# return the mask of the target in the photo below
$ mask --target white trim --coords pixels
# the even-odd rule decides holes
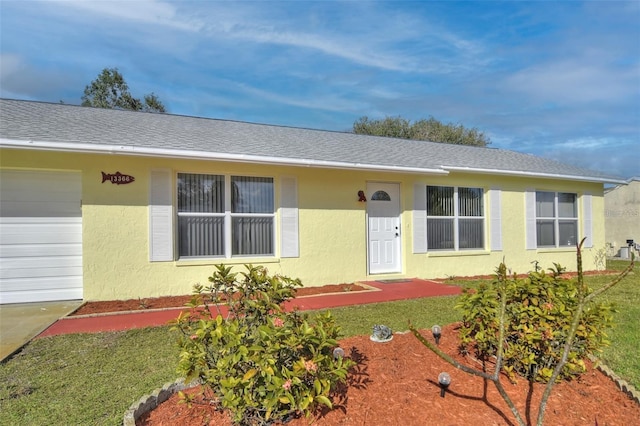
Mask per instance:
[[[137,156],[216,160],[245,163],[266,164],[273,165],[273,164],[293,166],[376,171],[429,174],[448,175],[447,170],[413,167],[391,166],[357,163],[303,159],[299,159],[241,154],[232,154],[201,151],[193,151],[126,146],[89,144],[79,143],[66,143],[35,141],[19,141],[0,138],[0,147],[9,148],[61,151],[81,153],[102,153]]]
[[[473,173],[497,175],[518,176],[555,179],[604,183],[624,183],[628,181],[621,179],[608,179],[597,177],[583,176],[565,175],[549,173],[530,172],[493,169],[487,169],[467,167],[449,166],[444,166],[443,164],[442,169],[448,171]]]
[[[162,261],[174,261],[173,224],[173,177],[171,169],[153,169],[150,171],[149,196],[149,259],[151,262]]]
[[[592,197],[591,193],[586,192],[582,197],[583,207],[583,237],[586,238],[584,245],[584,248],[593,248],[593,224],[592,201]]]
[[[297,183],[296,177],[281,177],[280,182],[280,258],[296,258],[300,256],[299,249],[299,221]]]
[[[426,185],[422,183],[414,184],[413,224],[413,253],[427,253],[427,238],[426,234],[427,230],[426,223]]]
[[[448,175],[450,171],[472,173],[513,176],[519,176],[617,184],[629,184],[628,180],[623,179],[582,176],[564,175],[549,173],[528,172],[441,165],[439,169],[414,167],[390,166],[370,164],[290,158],[219,153],[203,151],[195,151],[127,146],[61,142],[29,141],[0,138],[0,147],[4,148],[46,150],[86,153],[105,153],[137,156],[218,160],[247,163],[288,165],[293,166],[376,171],[418,173],[425,174]]]
[[[489,211],[490,217],[489,221],[490,225],[490,247],[491,251],[503,251],[502,237],[501,216],[501,189],[494,187],[489,190]]]
[[[233,248],[232,231],[233,231],[231,215],[232,202],[231,175],[227,174],[228,175],[222,175],[224,180],[224,244],[224,257],[228,259],[234,256],[232,255]],[[205,173],[199,176],[207,176]]]
[[[537,249],[536,222],[536,193],[535,189],[526,189],[524,193],[525,197],[525,246],[527,250],[533,250]]]

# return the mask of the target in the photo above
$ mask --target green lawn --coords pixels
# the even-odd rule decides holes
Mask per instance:
[[[614,302],[619,311],[615,316],[616,327],[610,333],[611,346],[605,349],[601,359],[619,375],[634,385],[635,389],[640,389],[640,339],[640,267],[637,261],[633,272],[623,281],[601,295],[599,299]],[[611,277],[591,277],[588,282],[594,289],[608,282]],[[614,261],[608,263],[608,268],[620,270],[628,265],[629,261]]]
[[[123,332],[58,336],[33,341],[11,360],[0,365],[0,425],[58,425],[121,424],[123,414],[134,401],[166,383],[176,379],[177,349],[175,342],[177,336],[166,327],[160,327]],[[440,297],[342,308],[331,310],[343,330],[345,336],[370,334],[373,324],[383,323],[395,330],[406,330],[408,318],[419,328],[428,328],[435,323],[444,324],[456,321],[459,317],[453,309],[456,297]],[[616,316],[618,326],[612,334],[612,346],[605,351],[603,359],[619,374],[640,389],[640,323],[640,268],[636,267],[635,273],[602,297],[616,303],[620,312]],[[588,281],[593,288],[603,285],[610,277],[589,277]],[[477,286],[477,282],[459,281],[466,286]],[[623,264],[612,263],[610,267],[622,269]]]

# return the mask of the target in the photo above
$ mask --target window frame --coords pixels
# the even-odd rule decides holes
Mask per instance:
[[[276,256],[277,235],[276,214],[276,180],[274,176],[253,175],[238,173],[222,173],[188,172],[176,172],[176,184],[174,190],[176,201],[176,225],[175,229],[176,241],[176,254],[178,260],[217,259],[252,258],[270,258]],[[223,255],[206,255],[188,256],[180,253],[180,217],[217,217],[223,219]],[[181,175],[194,175],[216,177],[222,178],[224,182],[223,212],[194,212],[180,211],[179,200],[179,183]],[[234,254],[234,220],[239,218],[266,218],[271,220],[270,245],[270,253],[252,254]],[[233,211],[232,192],[232,178],[253,178],[269,180],[271,187],[270,212],[262,212],[254,213]]]
[[[486,189],[482,187],[473,187],[442,185],[426,185],[424,191],[426,196],[425,211],[427,235],[426,242],[426,251],[436,251],[440,252],[453,251],[459,252],[462,251],[469,251],[486,250],[487,244],[487,203],[485,198],[487,193]],[[451,220],[453,225],[453,247],[449,248],[431,248],[429,244],[429,221],[435,220]],[[429,187],[443,189],[453,189],[452,196],[453,205],[452,207],[453,215],[436,215],[430,214],[429,201]],[[460,223],[466,221],[476,221],[481,222],[482,238],[482,244],[478,247],[461,247]],[[481,206],[481,215],[461,215],[460,211],[461,207],[460,198],[460,189],[477,190],[481,192],[480,198]]]
[[[560,191],[535,190],[534,208],[536,241],[536,248],[543,249],[567,247],[574,247],[580,239],[579,206],[579,196],[577,193]],[[539,199],[542,194],[548,195],[553,193],[553,214],[544,216],[539,214],[540,208]],[[553,244],[541,244],[541,235],[540,226],[543,222],[548,223],[552,223],[553,227]],[[573,197],[573,216],[565,216],[561,215],[560,195],[569,195]],[[568,244],[561,244],[561,223],[572,223],[574,231],[574,241],[569,240]]]

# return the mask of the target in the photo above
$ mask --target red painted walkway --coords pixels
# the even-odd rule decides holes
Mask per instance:
[[[439,296],[461,294],[461,287],[451,286],[432,281],[417,279],[411,279],[406,282],[384,283],[373,281],[363,283],[375,289],[371,291],[365,291],[302,297],[294,299],[286,304],[286,309],[314,310],[375,303]],[[39,335],[39,337],[73,333],[90,333],[110,331],[117,331],[154,326],[166,325],[168,321],[175,319],[184,308],[172,309],[108,314],[89,316],[66,317],[57,321]]]

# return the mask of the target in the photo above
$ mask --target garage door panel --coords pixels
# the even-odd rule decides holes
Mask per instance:
[[[77,273],[78,268],[74,266],[62,266],[60,267],[36,268],[38,269],[30,268],[13,268],[8,270],[4,269],[0,272],[0,279],[5,280],[28,278],[54,278],[63,276],[70,277]]]
[[[81,236],[77,235],[77,233],[67,232],[50,232],[32,233],[26,233],[21,235],[16,232],[7,233],[5,237],[3,233],[2,239],[3,245],[18,245],[22,243],[27,244],[53,244],[62,243],[66,244],[73,243],[81,244]]]
[[[0,232],[2,236],[0,243],[4,245],[41,244],[64,244],[75,243],[79,244],[83,241],[81,233],[82,229],[81,224],[57,224],[54,226],[21,224],[8,225],[0,224]]]
[[[50,290],[60,288],[82,288],[82,276],[72,275],[65,275],[53,276],[45,274],[49,271],[49,274],[56,272],[52,269],[50,270],[43,270],[44,275],[38,277],[36,272],[33,276],[23,277],[13,277],[3,278],[0,284],[1,291],[31,291]],[[61,267],[57,272],[73,272]]]
[[[69,244],[40,244],[4,245],[0,244],[0,258],[7,259],[17,257],[33,257],[56,256],[82,256],[82,245],[77,243],[71,243]]]
[[[46,225],[51,224],[81,224],[82,222],[81,216],[70,217],[4,217],[0,217],[0,225],[9,225],[13,224],[20,225],[33,225],[42,224]]]
[[[0,266],[2,269],[0,273],[2,277],[7,270],[18,269],[25,270],[25,274],[29,269],[35,271],[39,269],[62,268],[76,268],[73,274],[78,274],[81,272],[82,260],[79,256],[49,256],[47,257],[16,257],[5,259],[0,259]]]
[[[47,301],[83,299],[83,292],[82,287],[78,288],[62,288],[47,290],[43,290],[35,292],[31,292],[29,302]],[[21,303],[25,303],[25,291],[10,291],[4,292],[3,290],[0,294],[0,304]]]
[[[3,259],[0,259],[0,264],[3,269],[9,269],[16,268],[21,269],[28,268],[33,269],[63,267],[74,267],[78,268],[82,267],[82,258],[78,256],[45,256],[43,257],[15,257]]]
[[[30,216],[28,217],[67,217],[72,216],[81,217],[77,207],[69,204],[71,203],[58,200],[58,201],[41,202],[39,201],[28,202],[16,201],[4,201],[0,207],[0,214],[4,217],[19,217],[20,213],[27,212]]]
[[[28,171],[0,170],[0,303],[17,303],[56,300],[83,299],[82,242],[81,174],[72,172]]]

